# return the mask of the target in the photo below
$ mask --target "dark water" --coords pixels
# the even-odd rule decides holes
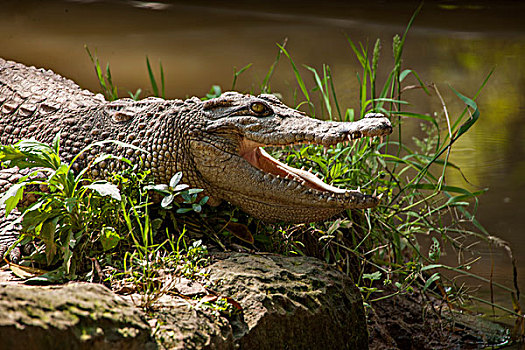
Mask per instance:
[[[382,40],[383,74],[391,68],[391,41],[394,34],[402,32],[418,2],[359,2],[337,1],[312,3],[292,1],[263,5],[258,2],[217,2],[167,3],[128,1],[33,1],[15,2],[3,1],[0,13],[0,56],[32,65],[49,68],[74,80],[82,86],[94,90],[99,89],[91,63],[84,49],[86,43],[104,61],[110,61],[114,80],[123,96],[130,90],[150,87],[144,60],[146,53],[155,67],[161,59],[166,75],[168,97],[202,96],[216,83],[226,90],[231,87],[233,71],[251,63],[252,67],[238,79],[237,89],[244,90],[258,89],[252,83],[262,81],[277,52],[276,43],[288,38],[287,48],[296,62],[319,68],[326,62],[332,68],[340,101],[346,106],[357,105],[357,63],[344,36],[373,45],[377,37]],[[471,191],[487,187],[491,190],[480,198],[478,218],[488,231],[510,243],[517,258],[521,290],[525,291],[525,129],[525,60],[525,7],[520,1],[500,2],[431,1],[426,3],[408,36],[404,53],[403,67],[415,69],[425,82],[435,82],[447,101],[451,115],[457,115],[462,106],[447,85],[471,97],[490,70],[495,67],[495,72],[478,100],[482,118],[454,149],[452,159],[469,179]],[[488,277],[493,265],[495,281],[512,285],[510,259],[502,249],[479,246],[483,259],[473,267],[476,272]],[[282,60],[272,80],[272,90],[282,92],[286,101],[291,104],[296,83],[288,63]],[[409,92],[404,97],[413,101],[415,110],[422,113],[440,111],[440,103],[436,97],[426,97],[420,92]],[[451,171],[446,176],[449,184],[466,185],[460,174]],[[498,293],[497,298],[510,305],[507,293]]]

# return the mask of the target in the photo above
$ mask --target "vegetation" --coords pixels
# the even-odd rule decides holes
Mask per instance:
[[[460,308],[470,301],[479,301],[518,319],[516,332],[523,335],[525,331],[517,290],[470,273],[470,267],[477,259],[462,261],[456,266],[445,265],[440,257],[443,247],[448,245],[459,251],[468,251],[473,242],[480,240],[510,249],[505,243],[489,234],[476,219],[477,197],[485,191],[472,192],[464,188],[446,185],[447,171],[461,171],[449,158],[451,147],[479,120],[480,112],[475,101],[490,77],[491,71],[480,83],[480,88],[470,98],[451,88],[454,93],[466,106],[462,114],[451,117],[437,85],[424,83],[415,71],[401,67],[403,48],[413,17],[403,35],[394,37],[392,69],[382,84],[377,72],[383,45],[378,39],[372,49],[347,39],[363,70],[356,75],[360,85],[358,109],[344,108],[338,99],[330,67],[324,64],[320,69],[308,66],[298,67],[286,49],[286,42],[279,46],[276,58],[259,89],[261,93],[272,93],[270,83],[275,67],[284,57],[291,65],[302,97],[295,101],[297,108],[307,108],[312,116],[331,120],[350,121],[371,111],[384,113],[393,121],[396,134],[384,140],[361,139],[350,145],[339,145],[326,148],[314,145],[292,146],[285,149],[268,149],[274,156],[295,167],[307,167],[328,183],[347,188],[377,189],[383,196],[382,204],[374,210],[357,211],[351,210],[329,222],[301,225],[265,224],[226,204],[216,208],[202,208],[207,198],[197,201],[197,191],[180,184],[177,175],[169,185],[150,185],[148,173],[132,166],[121,174],[114,174],[106,181],[95,181],[89,175],[89,167],[74,175],[70,165],[59,160],[59,136],[50,147],[33,141],[21,141],[17,145],[0,147],[0,159],[22,168],[39,167],[45,178],[27,176],[2,199],[9,211],[21,200],[24,189],[43,184],[50,188],[48,193],[36,192],[40,199],[24,211],[22,243],[39,238],[29,261],[54,268],[61,278],[93,279],[96,274],[112,283],[119,280],[132,281],[136,290],[146,295],[142,305],[150,306],[165,290],[164,278],[166,269],[192,278],[206,262],[207,251],[200,241],[190,242],[188,235],[205,232],[210,244],[224,246],[233,243],[279,253],[317,256],[354,277],[368,306],[393,295],[417,291],[430,294]],[[454,278],[458,274],[477,279],[509,293],[513,300],[514,310],[477,297]],[[403,95],[408,89],[418,89],[422,93],[436,95],[443,109],[432,116],[403,110],[408,104]],[[117,89],[112,82],[109,64],[103,72],[97,59],[87,48],[106,98],[117,99]],[[151,214],[149,190],[159,191],[165,196],[161,206],[167,209],[178,207],[175,212],[162,209],[156,217]],[[404,132],[406,122],[419,120],[424,137],[408,141]],[[164,72],[161,64],[159,85],[147,60],[148,72],[155,95],[164,97]],[[129,162],[103,153],[90,166],[106,160]],[[220,86],[213,86],[205,98],[212,98],[221,94]],[[301,72],[312,75],[315,86],[307,87]],[[234,72],[232,89],[239,78],[251,65]],[[113,271],[108,277],[94,266],[100,263],[105,271]],[[115,249],[118,245],[128,251],[122,258]],[[177,195],[184,199],[181,203],[173,200]],[[131,97],[139,99],[140,90]]]
[[[182,174],[178,173],[172,178],[169,185],[154,185],[148,172],[124,158],[102,153],[80,172],[74,173],[72,165],[82,154],[107,143],[115,143],[123,147],[135,147],[116,141],[97,142],[85,148],[69,164],[60,159],[60,135],[56,135],[51,146],[32,140],[22,140],[14,145],[0,146],[0,160],[11,166],[32,170],[0,198],[0,205],[5,204],[7,213],[11,212],[21,202],[25,191],[37,196],[36,202],[23,209],[21,224],[23,233],[14,245],[32,243],[34,250],[25,260],[24,266],[16,266],[16,271],[23,273],[29,283],[60,282],[77,279],[93,281],[97,276],[101,280],[110,283],[117,278],[132,282],[134,289],[146,296],[141,304],[148,307],[160,296],[158,279],[160,271],[168,268],[179,271],[186,276],[192,277],[206,264],[207,248],[196,241],[189,247],[182,234],[176,241],[169,235],[160,243],[154,242],[154,237],[160,235],[162,219],[152,217],[149,212],[149,191],[156,191],[166,196],[161,202],[164,211],[176,207],[179,214],[194,210],[199,213],[207,197],[197,201],[197,194],[203,190],[189,189],[187,185],[179,184]],[[111,174],[107,180],[94,180],[90,170],[100,163],[109,161],[122,162],[129,166],[121,172]],[[102,271],[101,264],[112,272],[107,276]],[[43,267],[47,270],[34,269],[34,266]],[[182,197],[182,201],[173,201],[178,196]],[[169,253],[163,246],[170,245]]]

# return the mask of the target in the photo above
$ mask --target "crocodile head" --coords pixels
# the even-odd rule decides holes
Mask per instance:
[[[267,146],[287,146],[301,144],[335,145],[367,136],[381,136],[390,134],[392,130],[389,120],[381,115],[373,114],[356,122],[341,122],[321,121],[309,117],[304,113],[286,106],[272,95],[255,96],[229,92],[217,98],[206,101],[202,106],[203,130],[199,131],[198,136],[190,135],[190,147],[196,169],[205,182],[206,193],[210,195],[210,204],[217,204],[222,200],[227,200],[253,216],[269,221],[302,222],[312,222],[326,219],[348,208],[368,208],[376,206],[379,201],[378,197],[363,194],[359,191],[341,189],[325,183],[312,173],[286,165],[271,156],[263,149]]]

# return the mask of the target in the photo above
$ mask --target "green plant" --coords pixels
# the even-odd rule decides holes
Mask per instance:
[[[0,199],[0,203],[5,203],[7,212],[13,210],[19,203],[27,189],[38,197],[37,201],[22,211],[22,223],[23,233],[17,243],[23,244],[38,239],[41,244],[36,244],[37,248],[29,259],[50,267],[60,265],[59,272],[65,278],[72,279],[76,277],[77,267],[95,242],[100,242],[103,248],[113,247],[115,236],[111,234],[113,228],[105,225],[111,224],[114,212],[114,203],[121,200],[121,195],[117,186],[107,181],[90,179],[88,171],[101,162],[112,159],[130,162],[125,159],[103,154],[96,158],[89,166],[77,174],[73,172],[72,166],[83,153],[95,147],[103,145],[113,141],[97,142],[85,148],[68,164],[60,159],[59,150],[60,138],[57,134],[51,146],[32,140],[22,140],[11,146],[0,146],[0,159],[9,165],[31,170],[20,182],[12,186]],[[124,147],[135,147],[125,144],[114,141]],[[41,192],[40,187],[46,187],[49,191]],[[39,190],[32,190],[36,185]]]
[[[98,58],[95,52],[93,56],[87,45],[84,46],[94,66],[97,77],[103,93],[107,100],[112,101],[118,99],[118,91],[117,87],[113,83],[109,64],[108,62],[106,66],[105,73],[102,69]],[[138,90],[135,95],[131,94],[133,98],[138,97],[140,93]]]
[[[150,81],[153,91],[154,96],[160,97],[165,99],[165,85],[164,72],[163,67],[161,62],[159,62],[160,76],[160,91],[155,77],[153,73],[149,60],[149,59],[146,55],[146,60],[149,77]]]
[[[202,196],[199,201],[197,201],[199,193],[203,191],[202,189],[189,189],[188,184],[180,184],[182,177],[182,172],[177,172],[170,180],[169,185],[162,184],[156,185],[149,185],[144,188],[148,190],[153,190],[161,193],[164,197],[161,202],[161,207],[166,210],[171,210],[173,207],[177,196],[181,196],[185,204],[191,204],[191,207],[179,207],[175,212],[179,214],[185,213],[192,211],[199,213],[202,211],[202,206],[208,201],[209,197],[207,196]]]
[[[37,278],[41,280],[56,281],[75,279],[86,271],[89,259],[100,259],[105,256],[110,256],[118,245],[125,249],[129,248],[142,259],[148,256],[153,248],[157,249],[153,239],[159,229],[162,220],[150,218],[148,206],[150,204],[148,190],[160,187],[152,184],[149,171],[141,171],[138,165],[132,166],[129,160],[109,154],[101,154],[85,167],[77,172],[73,172],[73,164],[86,152],[94,148],[110,143],[123,147],[136,147],[116,141],[103,141],[94,143],[86,147],[68,163],[60,158],[60,136],[57,135],[50,146],[33,140],[22,140],[14,145],[0,146],[0,160],[7,165],[29,170],[28,174],[15,184],[0,198],[0,205],[5,204],[7,213],[11,212],[20,202],[26,193],[31,193],[37,197],[36,202],[22,209],[22,234],[14,245],[32,243],[36,249],[26,260],[52,270],[49,274]],[[170,201],[169,206],[189,205],[189,208],[180,207],[179,213],[201,210],[206,198],[195,203],[198,190],[190,189],[186,185],[178,184],[182,175],[178,173],[171,183],[179,187],[172,190],[183,199],[179,202]],[[129,167],[119,173],[109,174],[107,180],[92,179],[90,171],[103,161],[116,161],[128,163]]]
[[[403,68],[402,54],[408,31],[421,7],[418,7],[402,36],[394,36],[392,44],[393,64],[386,77],[379,76],[378,69],[383,46],[380,40],[376,40],[372,48],[346,38],[362,70],[356,76],[359,86],[357,108],[344,108],[337,96],[331,67],[324,65],[319,69],[309,66],[298,66],[286,48],[286,40],[278,46],[277,56],[260,86],[260,93],[272,93],[270,81],[281,58],[286,56],[295,76],[302,99],[295,102],[298,109],[306,105],[312,116],[329,120],[352,121],[370,111],[385,113],[395,123],[396,137],[372,140],[362,139],[350,144],[325,148],[313,145],[268,150],[275,156],[296,167],[307,167],[326,182],[345,188],[361,188],[366,192],[377,191],[384,194],[382,204],[375,210],[355,211],[350,210],[333,221],[306,225],[267,224],[251,218],[226,204],[216,209],[208,209],[213,215],[207,215],[207,223],[188,221],[177,241],[168,241],[173,251],[178,252],[187,227],[195,226],[199,230],[204,228],[216,236],[232,240],[235,236],[227,233],[228,223],[237,223],[253,234],[256,246],[272,251],[288,254],[316,255],[355,277],[369,305],[393,295],[419,290],[425,293],[432,293],[448,302],[463,303],[467,300],[476,300],[523,319],[515,290],[472,273],[469,268],[477,259],[463,261],[456,266],[448,266],[440,261],[444,246],[449,245],[460,251],[468,250],[467,242],[477,239],[503,247],[506,243],[490,235],[476,219],[477,199],[485,190],[472,192],[465,188],[447,185],[446,176],[449,171],[462,171],[449,160],[451,147],[479,120],[480,113],[475,100],[490,78],[492,71],[481,81],[479,89],[471,99],[451,88],[453,92],[465,105],[463,113],[451,117],[437,85],[424,83],[416,71]],[[512,294],[515,311],[475,296],[461,285],[457,285],[448,272],[464,275],[487,283]],[[433,115],[404,111],[409,102],[403,98],[406,89],[416,89],[439,100],[442,110]],[[169,208],[181,188],[175,180],[171,187],[156,188],[164,193],[164,207]],[[425,135],[423,139],[407,138],[405,125],[417,121]],[[204,99],[218,97],[222,92],[220,86],[214,85]],[[301,73],[302,68],[313,77],[314,87],[308,87]],[[240,76],[251,64],[234,71],[232,89]],[[201,205],[194,192],[190,201],[193,211]],[[422,248],[419,241],[429,239],[432,243],[428,251]],[[154,92],[158,89],[148,61],[148,69]],[[159,257],[163,249],[148,245]],[[189,264],[189,271],[196,271],[195,264]],[[148,254],[143,254],[136,262],[142,261]],[[101,69],[97,69],[97,76],[101,77]],[[161,78],[163,87],[163,74],[161,65]],[[110,76],[108,66],[106,76]]]
[[[112,101],[119,99],[117,86],[113,82],[109,63],[107,63],[104,71],[102,68],[100,62],[96,54],[92,54],[87,45],[84,46],[93,65],[102,91],[107,100]],[[165,85],[164,70],[161,62],[159,62],[160,80],[160,89],[154,74],[148,57],[146,55],[146,64],[148,72],[148,75],[153,92],[153,96],[158,97],[165,98]],[[128,91],[129,96],[134,100],[139,100],[142,90],[143,89],[138,88],[135,93]],[[238,74],[242,73],[248,67],[244,67]]]

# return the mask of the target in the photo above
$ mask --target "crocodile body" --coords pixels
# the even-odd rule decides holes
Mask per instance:
[[[272,95],[253,96],[230,91],[214,99],[203,101],[194,97],[184,101],[149,98],[138,101],[123,99],[109,102],[101,95],[82,89],[73,82],[50,71],[0,59],[0,144],[11,144],[21,139],[33,137],[42,142],[50,142],[57,133],[61,132],[61,156],[69,161],[83,148],[95,141],[112,139],[122,141],[139,147],[147,152],[107,144],[102,151],[123,155],[134,162],[142,160],[144,165],[151,170],[157,183],[167,183],[178,170],[183,172],[183,182],[194,188],[202,188],[213,206],[225,199],[253,216],[270,221],[311,222],[326,219],[348,208],[369,208],[378,204],[377,197],[362,194],[358,191],[344,190],[326,184],[309,172],[289,167],[268,155],[262,147],[312,143],[328,146],[366,136],[384,136],[393,130],[388,119],[377,115],[351,123],[330,122],[317,120],[285,105]],[[0,191],[4,192],[17,178],[16,170],[0,168]],[[102,164],[95,174],[118,170],[119,162]],[[82,167],[95,157],[98,150],[79,159],[74,168]],[[0,220],[0,228],[8,224],[3,216]]]

